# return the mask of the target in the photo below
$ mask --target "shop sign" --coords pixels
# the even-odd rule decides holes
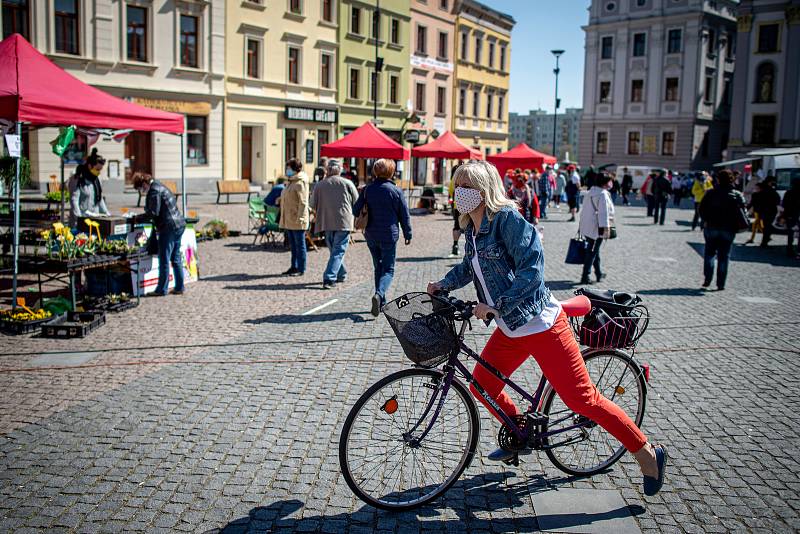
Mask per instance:
[[[168,112],[179,113],[190,115],[210,115],[211,111],[211,104],[208,102],[199,102],[181,101],[161,99],[138,97],[133,97],[133,102],[150,108]]]
[[[410,130],[404,133],[404,140],[407,142],[411,143],[415,143],[419,142],[420,138],[420,131],[418,130]]]
[[[412,67],[442,72],[451,73],[453,72],[453,63],[436,60],[436,58],[412,55],[410,62]]]
[[[312,108],[290,106],[285,106],[284,119],[293,120],[326,123],[337,123],[337,111],[335,110]]]

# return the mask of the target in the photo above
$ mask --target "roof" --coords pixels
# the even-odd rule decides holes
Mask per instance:
[[[403,160],[410,158],[409,149],[404,148],[379,129],[372,122],[368,121],[349,134],[340,139],[322,146],[320,156],[331,157],[381,158]]]
[[[37,50],[18,33],[0,41],[0,118],[40,126],[72,125],[93,128],[126,129],[172,133],[184,133],[184,115],[160,111],[123,100],[82,82],[53,63]]]
[[[414,157],[427,158],[465,159],[483,159],[482,153],[478,150],[467,146],[461,141],[450,131],[446,132],[433,141],[412,149],[411,153]]]

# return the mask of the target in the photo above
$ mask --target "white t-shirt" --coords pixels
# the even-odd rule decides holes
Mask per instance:
[[[539,315],[535,317],[525,324],[512,331],[501,317],[495,317],[495,321],[500,329],[507,337],[514,338],[518,338],[540,333],[549,330],[553,326],[559,315],[562,308],[560,303],[551,295],[550,300]],[[488,290],[478,260],[476,243],[474,235],[470,235],[475,253],[472,259],[472,266],[477,279],[480,284],[488,306],[493,307],[494,303]]]

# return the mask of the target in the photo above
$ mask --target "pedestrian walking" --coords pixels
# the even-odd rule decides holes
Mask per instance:
[[[716,269],[716,281],[718,290],[724,290],[727,278],[730,251],[736,234],[739,229],[740,212],[745,206],[745,201],[743,195],[733,187],[734,176],[730,171],[724,170],[717,174],[718,186],[707,192],[700,205],[700,214],[705,222],[704,237],[705,241],[704,258],[704,280],[702,287],[707,290],[713,281],[715,260],[717,264]]]
[[[778,208],[781,202],[781,198],[777,191],[777,182],[774,176],[768,175],[762,183],[762,198],[760,202],[761,208],[761,217],[764,223],[764,228],[763,235],[760,247],[767,247],[775,230],[774,226],[774,222],[778,212]]]
[[[455,183],[454,176],[459,166],[460,166],[464,163],[460,160],[451,168],[451,177],[448,189],[448,195],[451,206],[451,213],[454,223],[452,233],[453,244],[451,250],[451,256],[457,256],[460,254],[459,247],[459,240],[462,232],[459,223],[459,219],[460,215],[456,207],[454,200],[454,195]]]
[[[520,214],[529,222],[535,226],[538,224],[540,213],[539,203],[536,194],[530,189],[526,183],[524,175],[519,175],[515,178],[513,186],[507,192],[507,197],[518,202]]]
[[[633,178],[629,171],[627,167],[623,167],[623,177],[621,185],[621,192],[624,206],[631,205],[628,197],[630,195],[633,185]]]
[[[612,174],[612,185],[610,190],[610,194],[613,204],[616,204],[620,189],[620,184],[616,177],[616,174]]]
[[[700,215],[699,207],[705,195],[713,186],[711,179],[705,172],[696,172],[691,191],[694,201],[694,214],[691,227],[693,232],[699,224],[702,231],[703,228],[703,221]]]
[[[540,218],[547,219],[547,206],[553,190],[550,180],[549,172],[546,170],[545,172],[541,173],[536,181],[536,192],[539,200],[540,214]]]
[[[172,294],[179,295],[184,293],[184,286],[183,259],[181,251],[181,243],[186,225],[185,217],[178,209],[176,199],[172,192],[149,174],[138,172],[133,175],[133,185],[141,195],[146,197],[145,204],[145,215],[152,219],[154,230],[157,234],[158,256],[158,282],[152,296],[166,296],[169,285],[169,273],[172,266],[174,285]]]
[[[349,243],[354,221],[353,207],[358,197],[358,192],[350,179],[341,176],[342,168],[338,160],[331,160],[327,162],[326,172],[327,176],[317,184],[311,196],[311,207],[315,212],[315,233],[324,233],[326,244],[329,250],[329,259],[323,275],[323,289],[332,289],[336,283],[343,283],[347,277],[347,271],[344,259]]]
[[[579,232],[587,241],[581,284],[590,284],[590,272],[593,266],[597,282],[601,282],[605,276],[601,268],[600,250],[603,240],[610,237],[610,230],[614,222],[614,206],[610,196],[609,191],[612,186],[612,177],[606,173],[596,173],[594,179],[595,184],[587,193],[586,204],[581,212],[579,227]]]
[[[680,176],[676,173],[670,171],[669,175],[669,179],[670,179],[673,198],[673,207],[679,207],[682,199],[683,193],[683,182]]]
[[[794,178],[791,183],[791,189],[785,193],[782,203],[783,211],[783,217],[785,221],[788,235],[787,240],[787,255],[790,257],[795,257],[796,253],[793,242],[794,240],[796,228],[800,222],[800,178]]]
[[[666,176],[665,171],[660,171],[654,180],[652,186],[652,193],[654,205],[654,210],[653,215],[655,224],[665,225],[665,221],[666,211],[672,187],[670,180]]]
[[[569,166],[567,171],[571,173],[571,175],[565,187],[565,192],[567,196],[567,201],[570,213],[570,218],[567,222],[575,222],[575,216],[577,212],[580,195],[581,179],[574,166]]]
[[[643,470],[645,494],[657,494],[663,483],[667,458],[664,447],[654,447],[633,421],[614,403],[601,395],[589,377],[578,345],[562,307],[546,287],[544,275],[544,249],[535,229],[522,218],[513,202],[506,198],[496,169],[484,161],[465,164],[458,172],[455,197],[461,211],[467,244],[466,257],[440,280],[428,284],[427,292],[452,291],[474,283],[479,301],[473,312],[478,319],[496,321],[497,327],[480,355],[505,376],[510,376],[532,355],[556,392],[571,410],[598,423],[632,452]],[[497,418],[500,410],[513,419],[520,414],[519,408],[503,390],[504,382],[476,363],[471,393]],[[502,445],[487,456],[490,461],[507,461],[518,453]],[[492,401],[479,394],[478,385]]]
[[[556,181],[555,187],[553,193],[553,201],[556,208],[560,210],[560,205],[562,197],[564,194],[567,181],[566,177],[563,172],[559,171],[555,179]]]
[[[282,274],[290,276],[302,276],[306,271],[307,254],[305,234],[309,227],[309,191],[308,176],[302,169],[302,164],[297,158],[292,158],[287,163],[285,173],[288,184],[279,198],[280,214],[279,227],[285,230],[289,241],[291,254],[291,264],[289,269]]]
[[[364,233],[372,257],[374,269],[374,285],[375,291],[372,297],[371,314],[377,317],[386,301],[386,296],[394,276],[397,243],[401,226],[406,245],[411,244],[412,232],[409,212],[404,194],[392,181],[395,171],[395,161],[387,159],[379,159],[373,164],[372,171],[375,180],[363,189],[353,209],[353,213],[358,215],[365,205],[367,209],[368,220]]]
[[[755,242],[756,233],[764,233],[764,220],[761,215],[763,208],[764,210],[765,195],[762,183],[757,183],[754,188],[749,201],[747,204],[747,209],[751,211],[753,215],[753,220],[751,226],[751,236],[744,244],[751,244]]]
[[[326,177],[327,173],[327,169],[328,159],[325,157],[321,157],[318,165],[314,171],[313,175],[313,179],[314,183],[316,183],[322,180]]]
[[[653,216],[653,214],[655,207],[654,197],[652,193],[655,177],[655,173],[650,173],[645,180],[639,191],[640,196],[643,197],[646,203],[647,211],[647,216],[649,217]]]

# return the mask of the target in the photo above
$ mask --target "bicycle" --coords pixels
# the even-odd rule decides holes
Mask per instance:
[[[476,302],[423,293],[409,293],[386,304],[383,310],[404,350],[415,366],[388,375],[370,387],[357,401],[346,418],[339,441],[339,458],[343,476],[350,489],[363,501],[378,508],[399,511],[420,507],[440,497],[458,480],[475,455],[480,431],[480,420],[476,404],[462,378],[475,389],[502,418],[504,423],[498,435],[500,446],[517,453],[507,464],[518,465],[520,452],[532,450],[543,451],[557,468],[571,475],[590,476],[608,468],[623,456],[625,448],[595,423],[568,410],[543,375],[533,395],[498,371],[464,343],[464,334],[470,324]],[[584,348],[582,353],[593,382],[604,396],[620,405],[639,427],[644,416],[649,369],[633,360],[633,351],[604,348]],[[462,354],[474,359],[530,403],[528,410],[514,418],[507,416],[475,380],[466,365],[458,359]],[[597,309],[585,296],[580,295],[561,303],[578,335],[580,326],[578,319]],[[633,349],[647,326],[646,308],[632,324],[633,334],[626,337],[627,348]]]

